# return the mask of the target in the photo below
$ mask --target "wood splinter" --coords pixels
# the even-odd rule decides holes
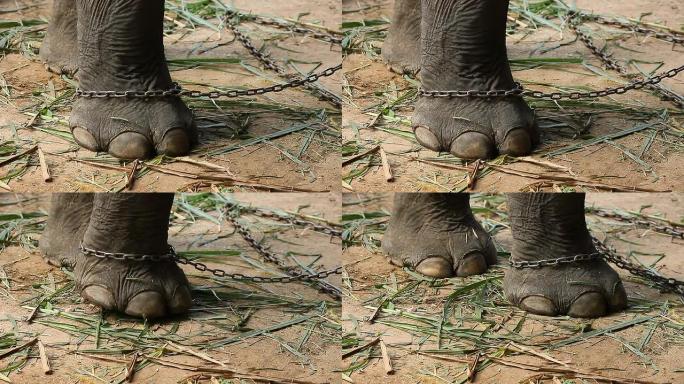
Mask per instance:
[[[40,165],[43,178],[45,182],[51,182],[52,178],[43,152],[39,147],[37,150]]]
[[[127,368],[127,373],[125,379],[126,382],[132,382],[135,372],[135,366],[139,357],[139,354],[140,353],[136,352],[133,354],[133,358]]]
[[[395,181],[394,180],[394,178],[386,153],[382,147],[380,147],[379,150],[380,155],[383,169],[385,174],[385,178],[387,182]]]
[[[44,372],[44,374],[50,374],[53,372],[52,371],[48,357],[46,353],[45,347],[43,343],[39,340],[38,339],[37,344],[39,351],[39,355],[41,360],[41,364]]]
[[[387,347],[383,340],[380,340],[379,343],[384,366],[386,374],[392,374],[394,371],[389,354],[388,355]]]

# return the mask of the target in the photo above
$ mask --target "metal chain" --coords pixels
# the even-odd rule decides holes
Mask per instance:
[[[280,92],[286,89],[300,87],[306,84],[313,83],[322,77],[327,77],[332,75],[341,69],[342,64],[328,68],[322,71],[305,77],[292,80],[286,83],[265,87],[242,90],[214,91],[203,92],[195,90],[183,90],[179,84],[173,82],[173,86],[170,90],[124,91],[85,91],[81,89],[76,89],[76,96],[87,98],[141,98],[164,97],[174,97],[183,96],[191,98],[198,98],[205,97],[213,99],[224,97],[231,98],[260,95],[267,93]]]
[[[294,226],[301,226],[309,228],[317,232],[337,237],[342,237],[342,231],[331,226],[317,223],[312,221],[289,216],[285,216],[272,211],[266,211],[255,208],[233,205],[233,207],[238,209],[242,212],[248,212],[253,215],[290,224]]]
[[[465,97],[494,98],[516,96],[525,96],[539,99],[562,100],[575,100],[589,98],[603,97],[615,94],[623,94],[629,91],[648,87],[657,84],[666,78],[670,78],[674,77],[684,70],[684,65],[683,65],[658,74],[655,76],[632,82],[623,86],[603,89],[598,91],[580,92],[575,91],[569,93],[551,92],[547,93],[539,91],[525,90],[521,84],[516,82],[514,88],[506,90],[460,90],[438,91],[419,90],[419,95],[426,97]],[[664,99],[679,103],[677,94],[673,94],[673,96],[669,96]],[[606,66],[612,69],[614,65],[620,65],[615,63],[613,59],[607,58],[614,64],[606,64]],[[592,47],[600,51],[592,43]]]
[[[684,240],[684,230],[678,228],[681,226],[675,224],[671,225],[663,224],[653,219],[642,219],[632,216],[621,214],[616,212],[612,212],[598,208],[588,207],[586,211],[597,216],[612,219],[618,221],[630,223],[639,226],[648,228],[656,232],[664,234]]]
[[[238,281],[246,281],[258,283],[277,283],[308,282],[315,281],[336,274],[341,274],[342,267],[330,270],[323,271],[313,274],[295,274],[290,276],[278,277],[271,277],[249,276],[237,273],[229,273],[224,270],[210,268],[205,264],[193,261],[178,255],[170,244],[164,254],[150,254],[116,253],[100,251],[85,247],[81,242],[80,247],[81,252],[85,255],[105,259],[109,259],[121,261],[144,262],[160,262],[167,261],[191,266],[200,271],[205,271],[222,278],[227,278]]]
[[[284,261],[276,254],[268,249],[253,237],[249,231],[241,224],[237,221],[236,217],[226,213],[226,218],[234,226],[236,230],[250,246],[266,260],[279,266],[284,272],[290,276],[297,276],[299,273],[293,268],[295,267],[285,265]],[[329,294],[337,299],[341,297],[341,291],[336,287],[324,281],[315,281],[321,291]],[[341,274],[341,267],[337,269]]]
[[[569,264],[578,262],[599,260],[603,257],[600,253],[596,252],[597,253],[585,254],[579,254],[572,256],[538,260],[532,261],[516,261],[511,258],[509,262],[511,266],[517,269],[530,268],[538,268],[550,266],[558,266],[564,264]]]
[[[256,48],[249,38],[238,29],[236,25],[226,20],[226,26],[233,32],[236,37],[249,52],[254,57],[267,68],[286,78],[290,78],[294,75],[289,74],[282,66],[270,57],[270,54],[263,52]],[[308,84],[302,84],[302,86],[318,94],[319,97],[330,102],[339,108],[342,104],[341,99],[336,95],[326,90],[307,83]],[[341,69],[341,64],[339,66]]]
[[[589,50],[603,63],[606,68],[611,69],[624,76],[630,76],[629,71],[619,62],[613,58],[604,50],[598,48],[594,43],[591,37],[586,33],[579,29],[579,25],[583,18],[574,13],[569,13],[568,25]],[[684,69],[684,65],[654,77],[633,83],[631,84],[640,84],[640,88],[645,87],[650,89],[660,94],[661,99],[671,102],[680,108],[684,108],[684,99],[679,95],[657,84],[664,78],[673,77],[682,70]],[[658,79],[654,82],[651,82],[650,79]],[[633,87],[630,89],[638,89]]]
[[[335,36],[334,33],[327,33],[308,28],[301,27],[294,23],[288,22],[284,22],[271,18],[249,14],[244,14],[237,11],[229,11],[226,15],[230,17],[238,17],[243,20],[245,20],[259,24],[287,30],[291,32],[313,37],[319,39],[336,44],[341,44],[343,39],[343,38]],[[342,32],[337,34],[342,35]]]
[[[684,44],[684,32],[673,31],[665,32],[652,28],[648,28],[641,25],[636,22],[626,22],[611,18],[599,15],[583,13],[576,11],[575,14],[585,20],[595,22],[601,24],[613,26],[620,28],[647,35],[651,35],[659,39],[676,44]]]

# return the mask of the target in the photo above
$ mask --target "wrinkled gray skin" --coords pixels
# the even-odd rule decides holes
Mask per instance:
[[[109,91],[171,89],[172,82],[165,59],[163,41],[163,22],[164,0],[55,0],[52,18],[40,55],[46,62],[49,69],[57,73],[76,74],[81,89]],[[160,99],[77,99],[72,110],[70,126],[75,139],[81,147],[94,151],[106,151],[116,157],[124,159],[149,158],[156,153],[177,156],[186,154],[197,141],[197,133],[192,113],[179,98],[172,97]]]
[[[173,194],[117,194],[58,193],[53,194],[46,228],[40,240],[40,247],[47,261],[52,265],[73,267],[77,288],[84,299],[105,309],[119,311],[135,317],[156,318],[187,312],[192,303],[189,283],[181,269],[173,262],[131,262],[106,259],[83,255],[79,249],[80,242],[92,249],[110,252],[160,254],[166,251],[170,212],[173,199]]]
[[[506,19],[508,7],[508,0],[395,0],[394,16],[387,39],[383,45],[383,57],[393,70],[402,73],[415,73],[419,71],[423,87],[428,90],[497,90],[514,88],[514,82],[508,62],[506,46]],[[416,138],[423,147],[436,151],[447,151],[458,157],[466,159],[483,159],[495,157],[498,153],[519,156],[529,154],[539,141],[538,128],[534,113],[521,97],[512,97],[491,99],[471,98],[436,98],[420,97],[416,104],[412,123]]]
[[[469,207],[467,194],[416,194],[404,193],[395,195],[393,214],[383,240],[383,248],[393,264],[407,266],[431,277],[465,276],[482,273],[496,261],[496,253],[489,236],[474,219]],[[534,269],[506,269],[504,281],[504,291],[511,303],[531,313],[550,316],[567,315],[574,317],[598,317],[627,307],[627,296],[618,274],[603,260]],[[511,254],[512,259],[531,261],[591,253],[595,252],[584,217],[584,194],[518,193],[507,195],[511,230],[514,238]]]

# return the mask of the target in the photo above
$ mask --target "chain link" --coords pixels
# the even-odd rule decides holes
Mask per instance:
[[[602,254],[598,253],[584,254],[579,254],[572,256],[538,260],[532,261],[516,261],[511,258],[509,262],[511,266],[517,269],[532,268],[538,268],[550,266],[558,266],[564,264],[568,264],[580,262],[597,260],[602,258]]]
[[[283,22],[278,20],[256,15],[240,13],[236,11],[229,11],[226,15],[230,17],[238,17],[242,20],[253,22],[259,24],[273,27],[290,31],[291,32],[316,38],[335,44],[342,44],[343,38],[335,36],[333,33],[327,33],[307,28],[301,27],[294,23]]]
[[[233,207],[237,208],[242,212],[248,212],[251,214],[261,217],[273,220],[287,223],[294,226],[300,226],[309,228],[317,232],[337,237],[342,237],[342,231],[331,226],[321,224],[311,221],[289,216],[285,216],[272,211],[266,211],[255,208],[238,206],[234,205]]]
[[[229,21],[226,21],[226,25],[234,34],[238,40],[250,53],[254,57],[267,68],[286,78],[291,78],[293,75],[287,73],[287,71],[278,63],[270,57],[270,54],[263,52],[256,48],[247,35],[246,35],[239,30],[236,25]],[[320,98],[330,102],[339,108],[342,103],[340,98],[336,95],[324,89],[319,88],[312,84],[308,83],[300,85],[318,94]],[[339,66],[341,69],[341,64]]]
[[[635,22],[626,22],[615,19],[609,18],[599,15],[591,14],[575,11],[575,15],[587,21],[595,22],[601,24],[613,26],[620,28],[647,35],[651,35],[659,39],[676,44],[684,44],[684,33],[675,31],[665,32],[652,28],[645,27]]]
[[[632,216],[626,215],[597,208],[587,207],[586,211],[597,216],[612,219],[618,221],[625,222],[650,229],[656,232],[664,234],[684,240],[684,230],[679,229],[680,225],[670,225],[664,224],[653,219],[642,219]]]

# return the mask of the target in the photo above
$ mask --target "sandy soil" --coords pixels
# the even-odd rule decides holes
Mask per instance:
[[[416,142],[381,130],[387,128],[411,132],[410,125],[377,118],[377,106],[395,98],[411,85],[406,79],[388,70],[380,57],[372,58],[364,54],[354,53],[344,58],[345,96],[349,98],[343,109],[343,141],[353,140],[368,149],[381,143],[387,154],[396,181],[387,183],[378,157],[372,163],[371,170],[363,176],[352,180],[347,189],[355,191],[446,191],[463,189],[468,172],[429,165],[414,160],[435,158],[437,153],[421,148]],[[559,173],[546,167],[520,161],[507,165],[504,170],[479,175],[474,191],[498,192],[536,190],[554,190],[573,185],[568,182],[549,180],[543,175],[566,176],[630,188],[646,188],[659,191],[684,191],[681,144],[655,144],[641,159],[646,165],[630,159],[622,149],[638,154],[648,135],[639,133],[615,140],[616,145],[604,143],[589,146],[577,151],[545,159],[567,169]],[[563,58],[581,56],[597,68],[601,65],[580,42],[573,43],[573,33],[561,34],[549,28],[541,28],[531,33],[518,33],[508,38],[509,59],[520,59],[534,56]],[[684,9],[679,1],[673,0],[650,2],[642,0],[627,0],[618,2],[578,0],[576,4],[578,8],[602,14],[636,18],[648,11],[644,20],[661,23],[679,31],[683,21]],[[579,63],[552,68],[546,67],[514,71],[514,76],[532,89],[542,89],[536,82],[564,85],[581,85],[593,90],[616,85],[602,77],[593,75]],[[632,58],[645,67],[645,62],[664,62],[663,68],[673,68],[684,62],[684,48],[664,42],[642,37],[621,40],[618,49],[612,49],[618,59]],[[391,19],[393,0],[344,0],[344,21]],[[611,114],[598,117],[590,127],[588,134],[597,137],[632,127],[636,122],[627,114]],[[539,152],[564,147],[579,141],[560,136],[555,128],[545,128],[542,132],[543,144],[532,156],[540,160]],[[664,109],[672,106],[643,91],[614,98]],[[559,110],[555,108],[536,109],[540,117],[562,114],[571,119],[580,119],[578,112],[570,107]],[[684,79],[681,75],[663,83],[680,94],[684,91]],[[412,105],[396,108],[397,118],[409,122],[412,114]],[[367,159],[343,168],[343,175],[348,175],[358,167],[366,167]],[[512,173],[520,171],[532,172],[543,177],[534,178]],[[381,49],[382,41],[373,46]],[[595,190],[590,185],[585,190]]]
[[[302,90],[288,90],[282,93],[253,98],[242,98],[240,102],[221,107],[190,105],[199,119],[200,145],[191,153],[191,159],[213,163],[213,168],[189,163],[175,162],[164,166],[165,173],[154,171],[139,174],[133,190],[141,191],[187,191],[210,190],[213,185],[231,186],[230,182],[212,181],[196,175],[231,176],[238,180],[304,190],[329,191],[338,186],[339,165],[338,156],[340,114],[335,107]],[[39,59],[15,53],[0,56],[0,83],[4,91],[0,105],[0,141],[13,140],[25,150],[38,143],[46,154],[49,168],[54,180],[49,183],[43,182],[37,156],[31,156],[28,167],[23,159],[12,164],[24,173],[8,182],[11,191],[104,191],[121,189],[125,184],[126,168],[106,169],[74,161],[92,159],[96,154],[79,148],[73,143],[40,130],[45,128],[67,131],[71,102],[62,108],[52,108],[53,119],[37,119],[32,125],[33,116],[43,103],[68,86],[64,79],[47,72]],[[340,48],[312,38],[287,33],[274,35],[274,29],[253,24],[242,24],[259,48],[265,38],[270,51],[279,61],[292,60],[301,71],[309,71],[318,63],[322,63],[318,71],[340,63]],[[206,28],[183,29],[164,38],[168,59],[199,58],[240,58],[260,72],[260,66],[230,32],[215,33]],[[296,19],[334,29],[339,26],[340,4],[335,0],[295,1],[281,2],[237,0],[230,3],[238,9],[260,15]],[[256,77],[239,63],[196,68],[172,68],[172,77],[189,89],[203,89],[194,83],[252,88],[273,85],[267,78],[277,78],[266,70]],[[52,1],[40,0],[19,0],[0,3],[1,10],[31,6],[18,12],[2,13],[2,20],[49,18]],[[215,150],[233,146],[250,137],[258,137],[286,129],[298,123],[315,124],[329,134],[311,134],[311,130],[304,130],[225,154],[209,154]],[[341,74],[320,80],[324,87],[339,94]],[[296,111],[291,113],[274,112],[253,103],[286,106]],[[315,118],[312,111],[327,111],[328,119]],[[234,134],[246,120],[246,133],[239,137]],[[117,166],[117,161],[108,156],[107,164]],[[310,135],[310,146],[299,154]],[[32,49],[37,53],[40,42],[36,41]],[[2,177],[15,169],[8,166]]]
[[[434,352],[436,345],[434,336],[426,339],[394,327],[366,321],[377,304],[379,292],[383,292],[382,286],[405,282],[409,276],[400,269],[390,265],[382,254],[373,254],[364,248],[355,246],[343,251],[343,261],[350,280],[344,287],[350,287],[343,299],[343,323],[345,334],[350,333],[369,339],[380,335],[387,344],[395,373],[387,376],[378,352],[367,367],[350,376],[355,383],[377,382],[390,383],[423,383],[464,382],[466,364],[439,360],[415,353],[420,350]],[[679,343],[668,340],[657,330],[643,353],[655,366],[645,363],[620,342],[639,344],[646,327],[637,326],[551,351],[543,349],[543,342],[532,347],[562,361],[589,371],[593,370],[611,376],[633,378],[660,383],[680,383],[684,381],[683,367],[679,357],[684,351],[684,347]],[[681,257],[683,244],[647,230],[638,230],[593,216],[587,216],[590,229],[600,239],[607,230],[622,241],[609,241],[623,255],[628,251],[653,253],[666,255],[659,263],[661,273],[680,279],[684,278],[684,261]],[[681,223],[684,216],[684,194],[627,194],[593,193],[587,195],[587,204],[608,209],[637,210],[644,208],[643,213],[657,215]],[[659,313],[638,307],[639,300],[643,299],[680,304],[665,316],[680,325],[681,299],[671,294],[661,294],[656,290],[634,282],[624,270],[619,270],[633,307],[625,312],[612,315],[589,323],[595,329],[643,315]],[[428,315],[441,314],[446,297],[453,289],[426,288],[423,296],[407,299],[395,305],[395,309],[418,314]],[[494,364],[477,372],[476,383],[506,384],[538,382],[528,380],[536,372]],[[551,341],[563,329],[576,329],[587,321],[550,318],[528,314],[520,335],[548,330]],[[345,213],[385,209],[391,212],[391,194],[383,194],[381,198],[366,205],[345,207]],[[523,355],[505,358],[512,361],[544,366],[548,361],[532,356]],[[506,229],[495,234],[495,242],[505,249],[510,249],[511,233]],[[502,323],[505,327],[514,328],[521,314],[517,313]],[[345,201],[356,201],[369,196],[365,194],[345,194]],[[387,322],[407,320],[382,313],[379,318]],[[483,312],[482,317],[490,320],[497,317]],[[567,380],[563,384],[595,382]],[[354,359],[348,358],[344,367],[349,366]],[[548,380],[544,383],[561,383]]]
[[[224,363],[225,367],[259,375],[287,379],[293,378],[318,383],[334,382],[338,378],[339,348],[333,330],[315,329],[300,351],[293,353],[284,348],[282,342],[297,344],[310,326],[304,323],[273,331],[259,337],[249,337],[235,344],[210,350],[202,350],[205,343],[236,337],[243,331],[230,331],[235,325],[235,314],[245,313],[244,299],[231,302],[202,303],[203,310],[196,309],[188,316],[150,324],[151,330],[160,337],[178,326],[177,334],[185,338],[182,344]],[[91,336],[83,340],[41,323],[45,321],[66,321],[62,317],[39,313],[35,321],[29,325],[23,320],[32,309],[22,301],[36,296],[39,285],[51,280],[58,286],[69,278],[62,270],[46,265],[38,250],[31,251],[18,247],[9,247],[0,252],[0,268],[3,284],[0,296],[0,334],[37,334],[46,346],[54,372],[48,376],[43,374],[36,350],[19,371],[8,374],[13,383],[76,383],[123,382],[125,362],[106,362],[75,354],[95,347]],[[198,221],[193,224],[177,223],[170,228],[170,242],[179,250],[201,250],[242,249],[253,258],[260,259],[228,225],[217,226],[206,221]],[[340,216],[341,194],[310,194],[306,196],[291,194],[235,194],[236,201],[262,208],[296,211],[336,222]],[[269,226],[267,243],[278,253],[289,251],[310,255],[322,255],[319,263],[327,269],[339,265],[341,247],[338,240],[307,230],[284,230]],[[249,288],[238,283],[226,282],[218,290],[235,291],[242,288],[257,294],[273,292],[297,299],[317,301],[331,300],[328,296],[303,284],[263,284]],[[211,382],[209,377],[196,381],[184,380],[194,372],[153,364],[136,372],[134,383]],[[247,319],[246,327],[256,329],[279,323],[311,312],[275,305],[257,309]],[[29,212],[48,209],[49,199],[44,195],[17,205],[1,205],[0,212]],[[239,258],[223,263],[207,263],[211,266],[225,268],[231,272],[258,275],[259,271]],[[74,302],[58,309],[72,313],[97,314],[99,310],[77,299],[77,294],[73,293]],[[212,285],[206,274],[187,268],[183,268],[195,288]],[[127,326],[141,328],[143,323],[108,314],[104,319],[122,328]],[[181,354],[167,359],[196,366],[212,364],[186,354]],[[338,322],[341,308],[332,306],[323,313],[328,321]],[[3,194],[2,203],[23,199],[25,195]],[[341,281],[338,274],[328,280],[339,287]],[[1,370],[14,359],[0,359]],[[110,356],[119,360],[123,356]],[[239,382],[252,383],[251,379]]]

